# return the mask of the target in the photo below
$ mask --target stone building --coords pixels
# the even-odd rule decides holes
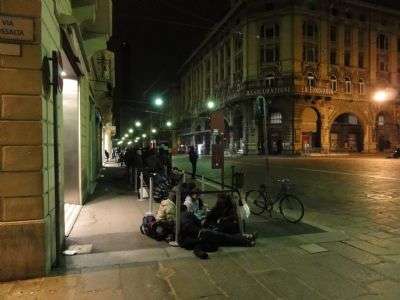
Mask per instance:
[[[112,5],[110,0],[0,0],[0,153],[1,157],[0,170],[0,281],[34,277],[46,274],[58,262],[64,243],[64,236],[81,206],[93,191],[102,161],[103,148],[110,147],[110,138],[113,133],[112,120],[112,92],[114,84],[114,55],[107,50],[106,42],[111,34],[111,21]]]
[[[326,153],[331,152],[366,152],[386,151],[399,145],[399,115],[397,91],[400,83],[400,11],[366,1],[316,1],[286,0],[274,1],[242,0],[232,2],[232,8],[187,60],[180,71],[181,96],[176,101],[176,119],[180,124],[179,143],[196,145],[201,152],[209,153],[210,136],[208,102],[212,100],[225,115],[225,133],[224,137],[226,150],[247,154],[262,152],[264,143],[263,111],[259,103],[263,98],[269,103],[266,128],[269,153],[276,154],[284,153],[293,154],[309,151]]]

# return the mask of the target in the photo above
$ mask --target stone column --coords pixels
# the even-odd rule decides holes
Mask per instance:
[[[0,54],[0,104],[1,108],[0,119],[0,153],[1,157],[0,176],[0,282],[4,281],[29,278],[45,275],[46,265],[50,263],[50,253],[55,242],[55,237],[50,233],[55,233],[51,220],[48,189],[50,181],[49,176],[55,172],[47,167],[52,163],[51,156],[55,145],[49,147],[47,142],[53,133],[53,125],[48,126],[54,108],[52,101],[48,102],[42,94],[42,78],[41,27],[41,0],[24,1],[4,0],[0,2],[0,14],[23,16],[33,18],[35,33],[35,41],[26,43],[17,43],[16,47],[20,47],[21,55],[17,54],[5,56]]]
[[[321,152],[324,153],[329,153],[330,149],[330,129],[331,129],[328,122],[327,123],[327,119],[325,116],[321,116]]]
[[[244,131],[246,133],[245,146],[245,153],[251,155],[258,154],[258,129],[256,125],[254,110],[254,105],[255,105],[254,101],[249,101],[246,105],[244,110],[245,114],[244,113],[245,118]]]

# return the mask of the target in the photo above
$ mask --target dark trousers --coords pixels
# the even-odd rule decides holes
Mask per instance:
[[[192,178],[195,178],[196,177],[197,167],[197,161],[191,161],[192,167]]]
[[[227,234],[225,233],[212,230],[205,230],[203,229],[200,233],[199,237],[200,243],[201,245],[202,243],[209,244],[219,246],[228,246],[226,247],[233,246],[249,246],[249,240],[244,237],[240,234]]]

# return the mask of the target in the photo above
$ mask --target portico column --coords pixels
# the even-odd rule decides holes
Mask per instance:
[[[326,118],[321,117],[321,152],[324,153],[329,153],[330,149],[330,127],[326,119]]]

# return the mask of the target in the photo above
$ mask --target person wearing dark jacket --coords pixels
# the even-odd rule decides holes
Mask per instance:
[[[189,150],[189,160],[192,166],[192,178],[195,179],[196,177],[197,165],[198,155],[196,151],[195,150],[194,146],[191,146]]]

